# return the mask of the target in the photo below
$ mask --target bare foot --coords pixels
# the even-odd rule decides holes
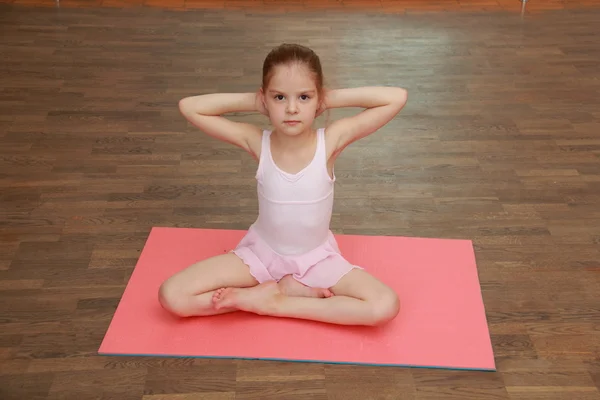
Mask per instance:
[[[221,288],[214,291],[212,298],[213,307],[217,310],[222,310],[228,308],[235,310],[235,309],[236,308],[223,305],[223,299],[235,288]]]
[[[328,289],[318,288],[312,288],[305,285],[301,283],[294,279],[292,275],[286,275],[280,280],[278,284],[280,289],[282,293],[288,296],[304,297],[327,298],[333,296],[332,292]]]
[[[235,309],[255,313],[261,315],[265,315],[271,313],[275,307],[278,299],[283,295],[280,291],[278,284],[274,281],[269,281],[250,288],[224,288],[216,290],[212,298],[215,309],[219,310],[224,308],[229,309]]]

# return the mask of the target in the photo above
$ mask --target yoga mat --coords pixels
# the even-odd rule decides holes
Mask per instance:
[[[161,283],[172,274],[201,259],[228,252],[235,247],[246,231],[235,230],[172,228],[154,227],[151,232],[100,347],[99,355],[124,355],[255,359],[294,361],[479,370],[495,370],[495,363],[479,283],[472,241],[402,237],[336,235],[340,249],[347,259],[360,266],[396,290],[401,300],[401,312],[391,323],[378,327],[343,326],[303,320],[262,316],[242,312],[206,317],[178,318],[166,312],[159,304],[157,294]]]

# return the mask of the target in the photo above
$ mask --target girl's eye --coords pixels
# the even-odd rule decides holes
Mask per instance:
[[[278,100],[283,100],[284,98],[284,96],[282,95],[275,95],[274,98]],[[306,100],[310,99],[310,96],[306,95],[302,95],[300,96],[302,100]]]

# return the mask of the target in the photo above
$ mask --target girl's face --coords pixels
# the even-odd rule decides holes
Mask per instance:
[[[311,73],[304,65],[298,64],[276,66],[267,90],[263,93],[263,100],[271,121],[277,131],[287,135],[298,135],[311,128],[319,106],[318,91]]]

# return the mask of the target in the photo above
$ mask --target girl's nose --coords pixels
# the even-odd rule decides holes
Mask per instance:
[[[287,108],[289,113],[295,113],[297,110],[296,103],[294,102],[289,102]]]

